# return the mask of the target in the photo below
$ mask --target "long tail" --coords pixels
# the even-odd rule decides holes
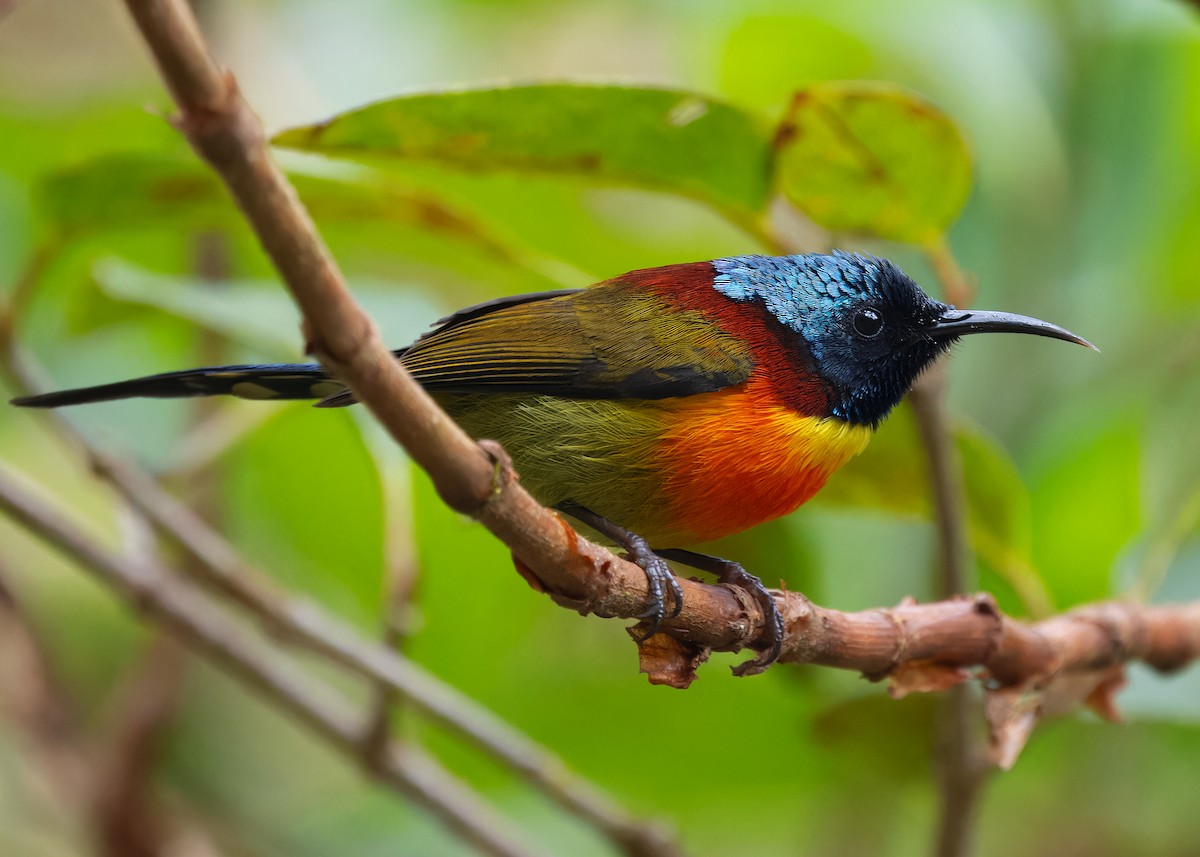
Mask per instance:
[[[13,399],[12,404],[26,407],[51,408],[136,397],[175,398],[222,395],[230,395],[247,399],[268,400],[322,399],[344,392],[345,386],[325,374],[318,364],[296,364],[238,365],[194,369],[160,374],[119,382]]]

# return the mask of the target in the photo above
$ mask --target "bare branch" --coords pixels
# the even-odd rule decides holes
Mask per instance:
[[[6,716],[25,736],[30,757],[38,762],[40,773],[53,792],[56,803],[65,809],[83,814],[87,803],[92,772],[74,703],[67,695],[54,674],[43,644],[9,584],[10,570],[6,565],[0,569],[0,715]]]
[[[118,555],[101,546],[7,471],[0,467],[0,506],[14,519],[96,573],[130,603],[161,624],[352,757],[361,757],[362,738],[357,716],[324,688],[284,667],[254,639],[166,569],[149,560]],[[538,853],[520,844],[506,821],[432,759],[409,748],[404,753],[392,752],[365,769],[374,777],[390,785],[441,820],[448,828],[485,853],[497,857],[533,857]]]
[[[164,736],[178,707],[186,674],[188,653],[175,639],[160,635],[151,640],[142,659],[134,667],[117,697],[115,715],[97,754],[93,816],[99,841],[97,852],[108,857],[158,857],[168,850],[163,846],[169,838],[169,821],[153,796],[153,777]]]
[[[915,384],[909,396],[925,453],[929,486],[932,495],[937,546],[936,597],[949,598],[973,589],[972,558],[967,536],[966,511],[961,462],[950,425],[946,402],[947,380],[945,360],[935,363]],[[972,852],[979,807],[989,767],[986,760],[979,725],[978,706],[966,686],[951,687],[940,704],[934,752],[940,803],[937,839],[937,857],[965,857]],[[970,288],[944,238],[928,254],[937,272],[945,300],[961,307],[969,304]]]

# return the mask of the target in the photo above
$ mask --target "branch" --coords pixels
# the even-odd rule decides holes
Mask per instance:
[[[170,821],[154,796],[153,775],[161,756],[162,746],[180,702],[185,681],[188,652],[173,638],[160,634],[154,637],[116,695],[114,715],[97,754],[93,815],[97,836],[97,852],[104,857],[157,857],[168,853]]]
[[[946,402],[946,368],[944,360],[935,364],[917,381],[909,396],[921,437],[933,502],[937,547],[936,596],[947,599],[970,589],[968,568],[972,566],[965,521],[966,505],[963,487],[961,462],[949,423]],[[978,723],[978,709],[966,687],[954,687],[940,704],[934,754],[940,803],[937,842],[937,857],[965,857],[971,853],[979,807],[988,769]],[[952,283],[943,281],[946,295],[953,293]],[[947,249],[944,256],[953,258]]]
[[[82,815],[88,802],[93,770],[74,700],[68,696],[54,672],[44,643],[10,585],[10,565],[6,562],[0,565],[0,714],[23,733],[29,756],[38,763],[39,772],[50,787],[56,805],[61,811]]]
[[[171,572],[148,559],[123,556],[106,549],[20,483],[6,468],[0,468],[0,507],[29,530],[41,536],[55,548],[95,571],[107,584],[121,593],[125,600],[166,627],[307,726],[353,757],[361,757],[364,743],[356,715],[328,693],[279,664],[257,641],[186,586]],[[407,747],[402,754],[393,748],[365,767],[373,777],[399,790],[485,854],[495,857],[537,857],[538,853],[519,845],[507,822],[432,759]]]
[[[968,591],[967,575],[970,553],[966,536],[964,496],[960,463],[946,411],[946,375],[944,362],[938,362],[923,374],[911,391],[909,400],[913,408],[926,457],[935,514],[935,527],[938,534],[938,578],[935,590],[938,597],[945,598]]]

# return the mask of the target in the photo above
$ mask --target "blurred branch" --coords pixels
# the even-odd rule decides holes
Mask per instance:
[[[155,857],[166,852],[167,822],[154,793],[155,775],[164,738],[179,707],[190,662],[188,651],[175,639],[159,631],[149,639],[140,658],[127,671],[116,695],[114,710],[100,746],[94,815],[99,835],[99,853],[111,857]],[[194,264],[198,277],[216,289],[228,277],[228,249],[225,237],[209,231],[192,237]],[[219,508],[218,487],[219,471],[212,469],[192,473],[187,486],[196,514],[215,521]],[[196,355],[201,366],[220,363],[223,342],[211,331],[201,330]],[[206,398],[190,401],[190,421],[195,424],[214,411],[216,403]],[[197,561],[185,556],[184,564]],[[138,518],[147,529],[151,525]]]
[[[966,308],[974,301],[975,287],[971,280],[958,263],[945,236],[941,236],[926,247],[926,254],[942,287],[943,296],[945,301],[959,308]]]
[[[960,462],[950,426],[945,401],[947,381],[945,363],[939,361],[922,375],[912,389],[909,399],[912,405],[926,458],[935,515],[935,525],[938,536],[938,575],[935,590],[938,597],[945,598],[968,591],[967,570],[970,554],[966,534],[966,511]]]
[[[415,541],[411,525],[411,514],[403,514],[403,525],[394,522],[388,533],[387,556],[388,569],[384,607],[382,645],[400,654],[404,654],[404,645],[412,633],[416,616],[413,602],[420,577],[420,569],[413,545]],[[369,746],[376,748],[385,747],[394,729],[393,714],[404,698],[386,682],[375,682],[373,709],[368,730],[371,736]],[[383,462],[377,462],[381,470],[386,466]]]
[[[284,667],[255,640],[172,573],[149,559],[126,557],[107,550],[19,482],[6,468],[0,468],[0,506],[18,522],[97,574],[133,606],[167,628],[355,759],[361,756],[363,742],[356,715],[323,688]],[[373,777],[405,794],[482,852],[497,857],[531,857],[537,853],[519,844],[505,820],[430,758],[407,747],[402,754],[393,748],[366,769]]]
[[[971,588],[967,571],[970,554],[967,542],[965,520],[966,511],[961,468],[946,409],[946,363],[938,361],[916,382],[910,396],[925,453],[933,501],[937,539],[937,571],[935,591],[940,598],[950,598]],[[972,853],[980,800],[989,768],[979,727],[979,706],[965,685],[950,688],[939,707],[934,753],[939,795],[939,816],[936,853],[939,857],[964,857]]]
[[[61,250],[60,244],[55,241],[47,241],[38,245],[14,282],[6,299],[7,310],[0,322],[6,330],[3,335],[7,335],[7,330],[16,327],[22,318],[39,283]]]
[[[967,572],[972,562],[966,527],[966,502],[959,456],[946,406],[947,376],[944,360],[934,364],[918,380],[909,394],[924,451],[933,502],[938,551],[935,593],[939,598],[951,598],[972,588]],[[978,707],[965,685],[951,688],[940,705],[935,750],[940,805],[936,852],[939,857],[967,857],[973,850],[979,805],[989,768],[978,728]],[[943,236],[930,246],[927,253],[941,284],[945,301],[960,307],[969,305],[973,292]]]
[[[28,742],[28,753],[38,764],[36,774],[56,812],[69,818],[69,823],[90,831],[98,841],[96,853],[132,857],[155,857],[173,852],[185,839],[195,854],[218,855],[217,849],[195,817],[186,818],[174,811],[167,813],[147,802],[146,778],[122,776],[122,772],[142,766],[144,741],[120,741],[116,749],[109,745],[107,754],[83,728],[74,703],[56,677],[44,643],[8,583],[8,569],[0,566],[0,709],[18,726]],[[157,679],[170,686],[175,677],[166,671],[154,674],[156,681],[149,696],[163,696]],[[129,701],[143,701],[149,697],[139,687]],[[149,730],[139,729],[124,737],[146,736]],[[119,787],[124,790],[119,801],[113,801]],[[126,725],[131,720],[122,716],[118,722]]]
[[[66,808],[73,813],[82,813],[86,805],[91,773],[83,737],[78,728],[76,707],[54,675],[43,644],[9,584],[9,568],[0,566],[0,712],[19,728],[26,741],[30,757],[37,760],[39,772],[52,791],[55,805]]]
[[[109,857],[158,857],[167,851],[169,821],[158,806],[153,793],[154,772],[166,731],[178,707],[186,674],[187,653],[176,640],[158,634],[149,642],[143,658],[126,678],[125,685],[119,694],[111,726],[103,737],[97,766],[93,817],[99,840],[97,853]]]

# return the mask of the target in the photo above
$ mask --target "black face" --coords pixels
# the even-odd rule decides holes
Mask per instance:
[[[915,283],[890,263],[881,263],[865,288],[825,298],[821,323],[810,328],[810,344],[817,370],[833,388],[837,399],[832,415],[860,424],[876,426],[909,390],[919,374],[955,341],[955,337],[934,337],[933,332],[950,307],[926,296]]]
[[[921,371],[962,335],[984,332],[1020,332],[1052,337],[1094,347],[1076,335],[1040,320],[1004,313],[957,310],[926,295],[910,278],[888,260],[837,251],[829,255],[804,255],[780,257],[746,256],[715,260],[715,289],[733,300],[759,300],[776,319],[802,336],[818,373],[834,391],[832,415],[854,423],[876,426],[909,390]]]

